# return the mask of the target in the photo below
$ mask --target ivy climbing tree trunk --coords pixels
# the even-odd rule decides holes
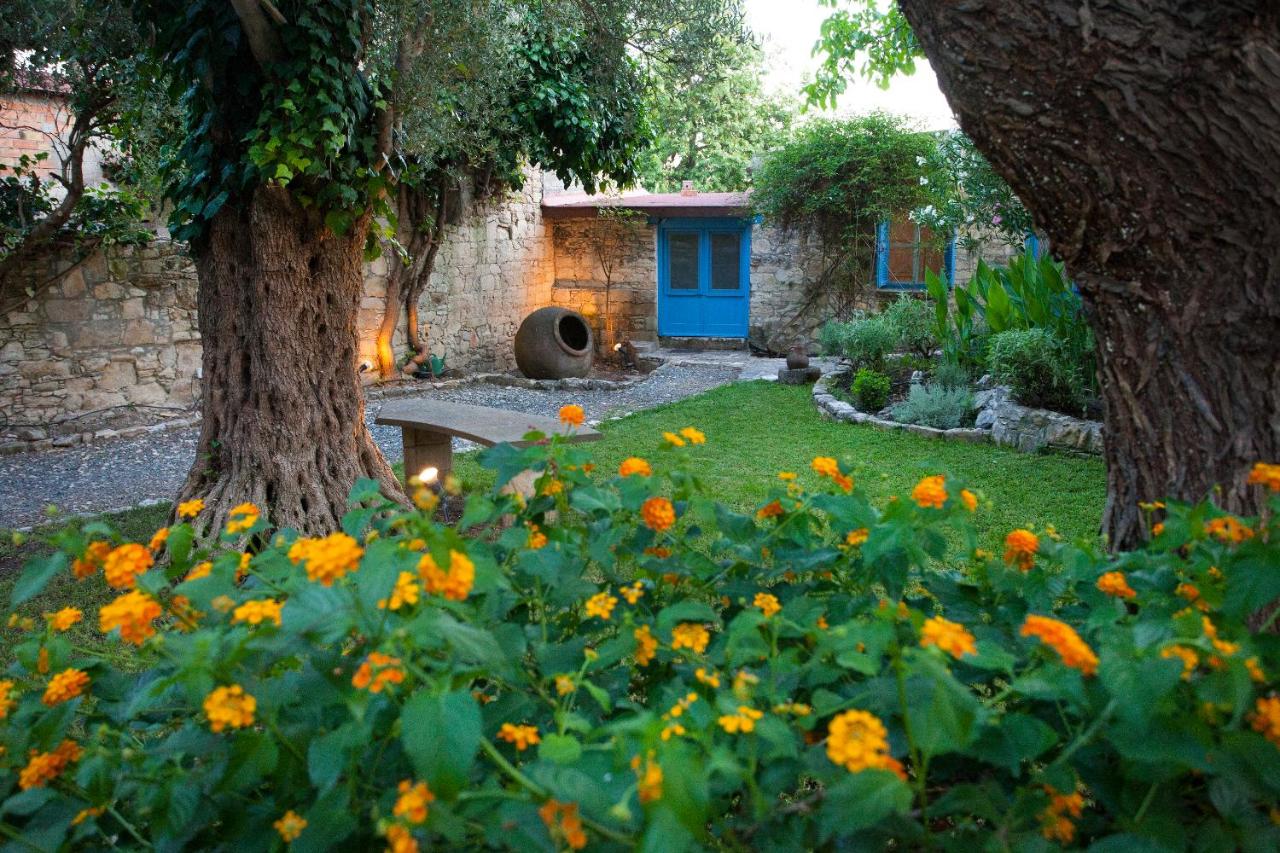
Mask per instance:
[[[1108,498],[1102,527],[1116,549],[1134,546],[1146,536],[1138,503],[1168,496],[1195,502],[1221,485],[1220,503],[1236,512],[1256,512],[1262,491],[1243,486],[1253,462],[1280,460],[1280,169],[1280,9],[1267,0],[1133,0],[1122,4],[1079,0],[899,0],[963,128],[1023,200],[1078,283],[1096,336],[1106,425]]]
[[[204,413],[196,460],[179,499],[203,498],[207,508],[199,518],[207,533],[224,526],[229,509],[246,500],[261,506],[275,525],[319,534],[337,529],[351,488],[358,478],[376,478],[389,496],[404,494],[365,426],[363,397],[355,366],[357,351],[356,313],[363,286],[362,251],[369,218],[357,223],[343,236],[336,236],[313,211],[304,210],[285,188],[269,184],[258,187],[241,206],[226,205],[214,218],[196,256],[199,285],[199,319],[203,348]]]

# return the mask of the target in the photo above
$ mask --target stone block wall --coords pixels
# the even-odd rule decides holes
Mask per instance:
[[[196,276],[183,247],[159,242],[146,247],[116,249],[107,254],[97,253],[0,318],[0,443],[16,440],[36,441],[82,433],[110,420],[109,415],[132,415],[141,420],[155,420],[159,411],[129,410],[130,406],[180,410],[191,408],[196,396],[201,353],[196,318]],[[30,271],[33,286],[49,279],[58,271],[55,267]]]
[[[554,262],[554,285],[551,292],[551,304],[573,309],[583,314],[592,326],[600,348],[607,351],[620,339],[652,341],[657,339],[656,229],[641,217],[620,222],[595,219],[572,219],[555,222],[552,227]],[[611,322],[606,322],[606,279],[597,235],[602,233],[609,244],[604,253],[614,259],[612,276],[607,298]]]
[[[512,342],[519,323],[527,314],[550,303],[555,272],[550,230],[541,217],[542,180],[537,172],[529,170],[523,188],[481,204],[469,205],[458,223],[447,227],[431,278],[420,299],[418,310],[423,336],[433,354],[445,358],[446,367],[466,371],[503,371],[515,368]],[[376,332],[383,314],[386,285],[386,260],[381,258],[370,265],[359,316],[361,360],[376,363]],[[398,358],[405,352],[404,316],[400,317],[393,343]],[[373,372],[366,372],[367,381],[376,381]]]
[[[814,342],[817,330],[830,316],[824,298],[811,296],[809,285],[821,277],[823,262],[820,245],[804,233],[782,231],[774,227],[757,225],[752,234],[750,280],[751,286],[750,322],[756,342],[779,351],[787,349],[796,342]]]

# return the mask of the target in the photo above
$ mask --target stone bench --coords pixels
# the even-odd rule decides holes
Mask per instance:
[[[379,425],[399,426],[402,430],[405,478],[409,478],[433,467],[441,480],[452,470],[452,438],[459,437],[488,447],[505,442],[521,448],[532,443],[524,438],[530,432],[537,431],[547,435],[560,434],[574,442],[595,441],[603,437],[598,431],[587,427],[572,428],[556,419],[485,407],[427,399],[403,399],[389,402],[382,407],[375,421]]]

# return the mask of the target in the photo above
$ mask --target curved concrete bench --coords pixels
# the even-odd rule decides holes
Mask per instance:
[[[397,426],[402,429],[405,473],[406,479],[430,467],[435,467],[441,480],[452,470],[452,437],[460,437],[489,447],[504,442],[520,447],[529,445],[526,434],[535,431],[548,435],[559,434],[574,442],[594,441],[604,437],[598,431],[586,427],[572,428],[556,419],[485,407],[418,398],[394,400],[384,405],[375,420],[375,424]]]

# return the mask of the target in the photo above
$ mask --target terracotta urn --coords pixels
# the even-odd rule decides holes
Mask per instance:
[[[517,331],[514,342],[515,357],[519,368],[526,377],[533,379],[556,379],[587,376],[592,365],[593,355],[592,333],[585,318],[577,312],[558,307],[546,307],[535,311],[524,319]]]

